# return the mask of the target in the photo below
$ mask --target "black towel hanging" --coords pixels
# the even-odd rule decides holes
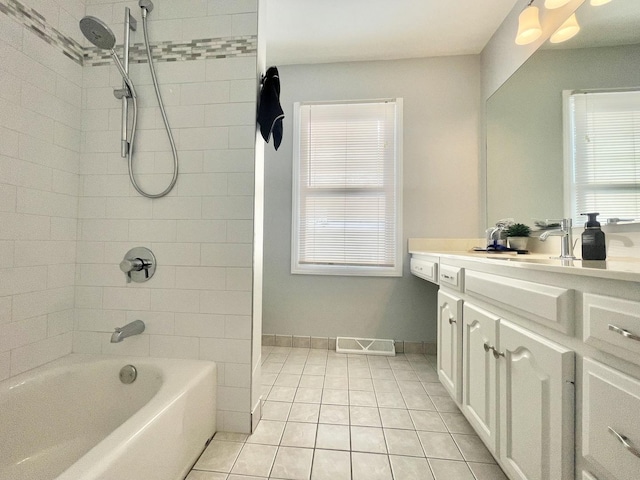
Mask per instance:
[[[277,67],[271,66],[267,71],[262,81],[257,119],[260,129],[261,135],[267,143],[272,135],[275,149],[277,150],[281,143],[283,134],[283,125],[284,113],[281,107],[279,99],[280,91],[280,81]]]

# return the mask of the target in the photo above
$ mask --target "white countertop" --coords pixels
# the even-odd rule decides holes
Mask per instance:
[[[516,252],[500,253],[475,252],[468,249],[461,249],[467,246],[463,240],[454,243],[459,250],[450,250],[442,248],[443,242],[439,239],[430,245],[428,239],[410,239],[409,244],[409,253],[417,255],[431,255],[443,258],[457,259],[525,269],[561,273],[618,280],[640,282],[640,259],[633,257],[611,257],[603,261],[574,260],[570,261],[554,258],[548,253],[515,254]],[[465,241],[472,247],[475,243],[472,239]],[[432,249],[431,246],[440,247]]]

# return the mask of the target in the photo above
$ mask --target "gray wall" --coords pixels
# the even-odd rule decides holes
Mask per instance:
[[[282,86],[281,102],[286,115],[284,141],[277,153],[267,145],[265,172],[265,212],[263,333],[321,336],[359,336],[435,342],[436,332],[435,287],[409,274],[406,239],[410,237],[475,237],[478,230],[478,161],[480,90],[480,56],[459,56],[424,59],[316,65],[288,66],[279,69]],[[404,215],[405,275],[401,278],[290,275],[292,133],[293,101],[367,99],[383,97],[404,97]]]

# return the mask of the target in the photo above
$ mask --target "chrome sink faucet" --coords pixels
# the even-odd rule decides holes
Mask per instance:
[[[570,259],[577,259],[574,255],[574,244],[572,234],[572,218],[566,218],[561,220],[561,225],[559,229],[549,230],[542,233],[539,237],[540,241],[546,241],[549,236],[561,236],[561,252],[560,257],[553,257],[551,258]]]
[[[491,227],[486,230],[486,241],[487,247],[492,246],[497,243],[500,239],[503,228],[502,226],[497,226],[495,227]]]
[[[135,335],[141,334],[145,329],[145,323],[141,320],[136,320],[122,327],[115,328],[115,330],[112,334],[111,339],[111,343],[117,343],[121,342],[126,338]]]

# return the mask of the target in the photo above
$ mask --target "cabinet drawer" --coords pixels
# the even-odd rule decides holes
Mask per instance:
[[[618,480],[637,480],[640,470],[640,401],[640,381],[588,358],[585,358],[583,376],[583,427],[582,432],[583,456],[588,460],[598,465]]]
[[[419,257],[412,257],[410,261],[410,270],[412,274],[426,280],[438,284],[438,262]]]
[[[584,323],[584,341],[602,350],[617,356],[624,358],[628,352],[634,352],[636,362],[640,355],[640,303],[617,298],[591,294],[584,294],[583,299]]]
[[[574,328],[573,313],[574,307],[573,290],[495,275],[467,270],[465,274],[465,290],[468,295],[473,296],[530,319],[566,334],[572,334]]]
[[[454,290],[462,292],[463,290],[464,269],[444,264],[440,264],[440,269],[439,278],[441,286],[445,286]]]

